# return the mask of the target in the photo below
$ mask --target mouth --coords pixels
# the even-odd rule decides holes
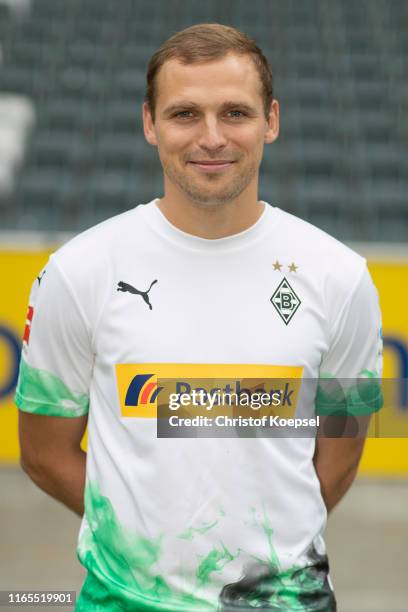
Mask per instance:
[[[220,171],[229,167],[233,165],[236,161],[228,160],[201,160],[199,161],[189,161],[188,163],[197,168],[206,172],[215,172]]]

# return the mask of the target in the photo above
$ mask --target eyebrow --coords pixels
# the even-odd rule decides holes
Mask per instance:
[[[167,107],[163,111],[163,115],[170,115],[175,112],[182,110],[199,110],[200,106],[195,103],[191,101],[179,101],[181,102],[176,102]],[[253,107],[245,103],[238,101],[225,101],[221,106],[221,110],[224,111],[232,108],[236,108],[247,112],[251,114],[257,114],[257,110]]]

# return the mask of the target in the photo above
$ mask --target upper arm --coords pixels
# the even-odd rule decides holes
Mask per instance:
[[[15,398],[16,403],[21,410],[28,413],[53,417],[77,418],[87,414],[89,405],[89,391],[93,366],[93,353],[91,345],[91,330],[83,311],[66,279],[52,258],[46,268],[40,284],[34,281],[30,299],[29,314],[23,341],[20,369]]]
[[[338,307],[332,308],[328,317],[328,324],[330,337],[328,349],[323,356],[320,368],[320,377],[316,401],[316,411],[318,415],[341,415],[337,418],[353,415],[357,417],[375,412],[382,406],[382,394],[379,382],[382,372],[382,349],[381,316],[378,301],[378,295],[365,265],[357,283],[348,297],[342,300],[338,295],[332,296],[332,303]]]
[[[332,469],[336,466],[341,469],[346,465],[351,472],[357,470],[364,447],[365,440],[371,417],[371,415],[365,415],[356,417],[325,416],[320,417],[320,424],[317,434],[314,458],[315,464],[318,460],[321,467],[325,465]]]
[[[70,287],[52,258],[41,278],[41,284],[35,279],[30,297],[29,315],[24,336],[19,376],[15,399],[19,409],[19,433],[22,463],[24,467],[41,465],[55,458],[60,461],[63,453],[78,450],[87,424],[89,401],[89,391],[92,374],[93,360],[90,337],[91,333],[83,312]]]
[[[19,417],[18,422],[19,426],[20,458],[21,465],[26,469],[34,468],[55,461],[61,461],[62,456],[66,453],[78,451],[87,425],[88,415],[72,418],[55,417],[29,413],[19,410]]]

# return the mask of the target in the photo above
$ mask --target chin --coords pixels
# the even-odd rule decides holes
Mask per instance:
[[[241,191],[233,190],[227,192],[209,193],[205,194],[202,190],[193,191],[189,190],[184,190],[185,195],[197,206],[203,208],[214,208],[222,206],[227,204],[232,201],[240,195]]]

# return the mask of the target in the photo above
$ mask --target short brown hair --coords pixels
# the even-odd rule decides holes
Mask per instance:
[[[155,109],[157,94],[156,86],[157,74],[164,63],[175,58],[185,64],[190,64],[204,62],[219,59],[230,53],[234,53],[242,55],[250,55],[258,72],[261,81],[265,115],[268,118],[273,95],[271,66],[259,47],[248,35],[232,27],[216,23],[194,25],[176,33],[163,43],[159,49],[154,53],[149,62],[147,72],[147,87],[145,100],[149,107],[154,122],[155,118]]]

